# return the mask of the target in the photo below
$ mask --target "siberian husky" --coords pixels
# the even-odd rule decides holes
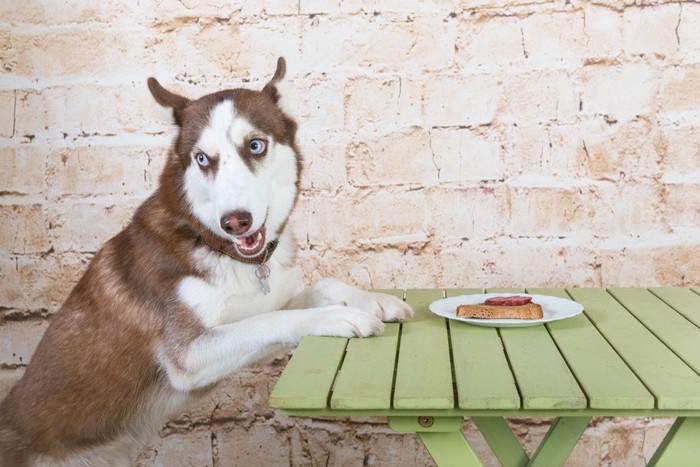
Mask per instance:
[[[160,105],[171,108],[178,131],[156,190],[138,209],[128,227],[106,243],[96,255],[60,310],[54,315],[24,375],[0,405],[0,465],[16,467],[30,465],[129,465],[132,457],[169,417],[177,414],[233,372],[298,343],[305,335],[367,336],[383,332],[383,321],[404,320],[413,312],[401,299],[360,290],[333,279],[325,279],[308,288],[298,287],[301,277],[295,268],[295,243],[286,225],[297,198],[302,160],[295,139],[297,124],[280,106],[279,83],[285,75],[285,61],[280,57],[274,75],[261,91],[242,89],[225,90],[192,100],[164,89],[153,77],[148,80],[149,91]]]

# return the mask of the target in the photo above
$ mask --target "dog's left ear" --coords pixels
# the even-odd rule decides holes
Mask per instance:
[[[182,126],[182,112],[189,103],[191,101],[185,97],[179,95],[171,92],[162,87],[158,81],[154,77],[149,77],[147,81],[148,87],[153,97],[161,106],[172,108],[175,122],[178,126]]]
[[[277,63],[277,67],[274,75],[270,81],[266,84],[262,91],[263,93],[267,94],[277,103],[280,98],[280,94],[275,84],[279,82],[284,78],[286,71],[286,63],[284,57],[279,57]]]

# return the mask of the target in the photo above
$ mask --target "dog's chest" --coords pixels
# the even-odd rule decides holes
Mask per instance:
[[[242,263],[225,256],[203,250],[194,253],[199,268],[207,273],[205,278],[190,276],[183,278],[178,285],[178,296],[198,317],[205,326],[212,327],[241,320],[262,313],[278,310],[298,291],[300,280],[298,270],[291,268],[286,268],[273,258],[265,264],[269,267],[269,276],[266,280],[269,291],[264,294],[262,281],[256,275],[256,265]]]

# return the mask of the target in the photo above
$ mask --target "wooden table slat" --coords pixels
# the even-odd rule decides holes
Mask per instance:
[[[516,328],[500,328],[500,334],[520,393],[523,408],[528,409],[561,408],[583,408],[587,406],[587,400],[584,394],[550,336],[544,325]],[[488,293],[522,293],[524,289],[516,288],[486,288]]]
[[[696,372],[700,374],[700,352],[698,346],[700,342],[700,329],[652,293],[643,289],[617,288],[607,290],[641,322],[648,328],[653,330],[654,335],[660,340]]]
[[[500,332],[523,402],[523,408],[527,409],[564,408],[574,409],[587,407],[587,399],[579,386],[544,325],[515,328],[501,328]]]
[[[451,335],[453,362],[457,392],[457,403],[460,408],[486,408],[493,409],[520,408],[521,402],[512,373],[508,364],[500,337],[496,329],[492,328],[475,326],[457,321],[449,321],[449,327]],[[450,289],[446,291],[446,296],[457,296],[478,293],[482,293],[481,289]]]
[[[637,409],[654,407],[654,398],[636,376],[584,314],[567,319],[547,323],[551,335],[588,398],[590,407],[601,409]],[[540,288],[527,289],[528,293],[554,296],[571,299],[564,289]]]
[[[604,289],[573,289],[566,289],[573,299],[584,305],[586,314],[601,333],[656,398],[656,407],[662,409],[700,409],[700,377],[661,342],[611,295]]]
[[[437,409],[454,408],[454,394],[446,320],[433,314],[428,309],[428,304],[443,297],[443,290],[431,289],[413,289],[406,292],[406,300],[414,309],[415,317],[402,325],[402,333],[399,345],[399,354],[397,364],[393,404],[395,408],[410,409],[414,408]]]
[[[330,402],[331,409],[390,409],[394,370],[400,327],[399,323],[388,323],[382,335],[364,339],[351,339],[348,344],[344,361],[338,375]]]
[[[676,287],[653,287],[648,290],[651,292],[686,318],[700,328],[700,295],[686,288]]]
[[[295,351],[285,370],[279,379],[269,398],[270,405],[277,408],[312,409],[326,408],[336,374],[344,355],[348,339],[334,337],[306,336]]]

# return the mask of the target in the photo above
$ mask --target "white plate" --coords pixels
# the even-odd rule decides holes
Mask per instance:
[[[476,325],[490,327],[522,327],[535,325],[568,318],[580,314],[583,310],[583,306],[575,301],[558,297],[534,294],[520,293],[487,293],[450,297],[433,302],[429,307],[431,312],[443,317],[461,321]],[[503,296],[514,296],[516,295],[532,297],[532,302],[540,304],[543,310],[543,319],[490,319],[464,318],[456,316],[456,309],[458,305],[482,304],[487,298]]]

